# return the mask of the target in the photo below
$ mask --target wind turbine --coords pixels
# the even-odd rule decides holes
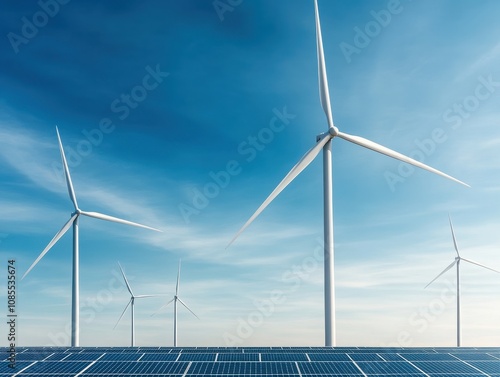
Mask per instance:
[[[179,295],[180,275],[181,264],[181,260],[179,260],[178,271],[176,286],[175,294],[173,298],[164,305],[156,312],[152,314],[152,316],[156,314],[173,302],[174,304],[174,347],[177,347],[177,302],[179,302],[190,312],[197,318],[199,319],[199,318],[178,296]]]
[[[71,217],[45,248],[25,273],[22,278],[23,280],[33,268],[69,229],[73,225],[73,259],[72,282],[72,314],[71,347],[79,347],[80,326],[79,305],[79,229],[78,222],[80,215],[118,223],[149,229],[160,232],[160,230],[133,222],[95,212],[90,212],[82,211],[78,206],[76,197],[64,151],[58,129],[56,126],[56,130],[68,191],[69,195],[74,207],[74,211],[71,215]]]
[[[127,289],[131,296],[129,301],[119,318],[117,322],[114,327],[115,329],[118,324],[123,316],[128,307],[131,306],[131,346],[134,347],[135,345],[135,328],[134,309],[135,299],[156,297],[159,295],[134,295],[130,285],[122,267],[118,261],[118,264],[125,282]]]
[[[465,258],[461,257],[459,251],[457,244],[453,227],[451,217],[449,217],[449,221],[453,240],[455,250],[457,254],[454,261],[448,266],[428,284],[426,285],[424,289],[430,285],[442,275],[456,265],[457,277],[456,287],[457,291],[457,347],[461,347],[461,335],[460,314],[461,310],[460,303],[460,262],[462,261],[470,263],[498,273],[500,272],[496,270],[481,264]]]
[[[320,101],[328,123],[328,131],[317,136],[316,143],[289,172],[257,210],[236,234],[227,246],[228,248],[236,239],[279,194],[291,182],[312,162],[322,149],[323,151],[324,212],[324,266],[325,320],[325,346],[335,346],[335,309],[334,286],[334,259],[333,218],[332,163],[331,140],[337,137],[358,145],[437,174],[464,185],[468,185],[440,171],[395,151],[364,138],[343,133],[334,125],[331,108],[323,46],[320,21],[317,0],[315,0],[315,14],[317,49],[319,86]]]

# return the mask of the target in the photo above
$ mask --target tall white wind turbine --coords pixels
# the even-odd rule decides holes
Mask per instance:
[[[173,326],[174,342],[174,347],[177,347],[177,302],[179,302],[190,312],[197,318],[199,319],[199,317],[181,300],[179,296],[180,274],[181,264],[181,260],[179,260],[178,271],[175,293],[174,297],[164,305],[156,312],[151,315],[156,314],[173,302],[174,308],[174,322]]]
[[[135,320],[134,311],[135,299],[158,297],[158,295],[134,295],[134,294],[130,285],[123,269],[120,263],[118,262],[119,267],[121,271],[125,284],[131,296],[130,299],[115,325],[114,327],[115,329],[122,318],[126,311],[129,306],[131,306],[131,346],[134,347],[135,345]]]
[[[428,284],[424,287],[426,288],[430,285],[442,275],[456,265],[456,278],[457,276],[456,286],[457,294],[456,292],[457,304],[456,308],[457,312],[457,347],[461,347],[461,324],[460,315],[461,311],[460,302],[460,262],[462,261],[470,263],[498,273],[500,272],[494,269],[473,261],[462,257],[460,255],[451,219],[449,216],[449,220],[453,241],[454,247],[457,255],[452,263],[448,266]]]
[[[292,181],[310,164],[323,149],[324,210],[324,266],[325,320],[325,346],[335,346],[335,313],[334,280],[333,200],[332,185],[332,161],[331,142],[333,138],[338,137],[350,142],[434,173],[464,185],[468,185],[440,171],[411,158],[364,138],[343,133],[334,125],[331,108],[323,46],[320,21],[317,0],[315,0],[315,13],[319,86],[319,91],[321,104],[326,116],[328,131],[317,136],[316,145],[312,147],[290,171],[263,203],[231,240],[228,248],[236,239],[279,194]]]
[[[78,205],[70,174],[67,162],[61,140],[57,126],[56,130],[68,191],[69,195],[74,207],[74,211],[71,215],[71,217],[45,248],[25,273],[22,278],[23,280],[33,268],[69,229],[73,225],[73,259],[72,282],[72,314],[71,347],[79,347],[80,326],[79,293],[79,229],[78,222],[80,215],[86,216],[99,219],[148,229],[160,232],[160,230],[133,222],[95,212],[87,212],[80,209]]]

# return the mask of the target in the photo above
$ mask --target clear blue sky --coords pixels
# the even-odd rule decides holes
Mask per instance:
[[[316,135],[326,130],[326,121],[319,102],[313,0],[219,2],[217,11],[212,0],[91,2],[72,1],[58,3],[10,2],[1,6],[0,103],[0,261],[16,258],[19,278],[71,215],[72,207],[61,172],[55,127],[59,126],[80,207],[162,228],[162,234],[88,218],[80,219],[82,345],[129,345],[130,315],[112,330],[129,297],[119,278],[117,260],[122,264],[136,293],[167,295],[136,302],[137,345],[172,345],[172,307],[151,317],[174,293],[178,259],[183,258],[180,296],[202,320],[179,308],[179,346],[323,345],[323,267],[316,249],[321,248],[323,227],[321,157],[299,176],[226,251],[227,243],[295,163],[314,144]],[[500,270],[500,187],[498,150],[500,145],[500,30],[498,1],[319,1],[334,120],[341,131],[365,137],[418,159],[472,185],[469,189],[425,171],[410,170],[396,161],[338,139],[333,140],[334,170],[335,263],[338,345],[378,346],[382,345],[453,346],[455,341],[455,272],[450,271],[424,291],[423,287],[455,258],[448,220],[450,212],[463,256]],[[18,286],[19,345],[68,345],[71,304],[71,235],[69,231]],[[462,309],[463,345],[499,345],[500,274],[462,263]],[[0,300],[6,302],[5,285]]]

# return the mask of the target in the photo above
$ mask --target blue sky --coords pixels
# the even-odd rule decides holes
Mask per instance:
[[[211,0],[164,1],[105,3],[70,1],[44,6],[33,2],[3,4],[1,13],[0,98],[0,256],[4,262],[15,257],[20,277],[70,216],[72,208],[61,171],[55,126],[59,126],[80,207],[164,229],[164,234],[88,218],[80,219],[81,279],[81,345],[129,345],[130,315],[112,330],[129,297],[120,279],[117,261],[122,264],[136,293],[166,295],[136,302],[137,345],[172,346],[172,307],[151,317],[174,293],[178,259],[182,258],[180,296],[202,320],[179,308],[179,346],[318,346],[323,344],[323,267],[317,250],[322,248],[322,163],[319,157],[258,218],[227,251],[225,247],[235,233],[327,127],[319,101],[313,2],[305,0],[224,2],[227,10],[217,12]],[[424,291],[424,286],[455,258],[448,220],[450,212],[463,256],[500,270],[499,169],[500,34],[498,1],[324,1],[319,1],[334,120],[341,131],[361,136],[416,158],[472,185],[470,189],[424,171],[412,170],[391,159],[335,138],[333,143],[334,173],[335,259],[338,345],[454,346],[455,339],[455,273],[450,271]],[[67,233],[18,287],[19,345],[68,345],[71,304],[71,232]],[[500,274],[462,263],[462,345],[477,346],[499,345]]]

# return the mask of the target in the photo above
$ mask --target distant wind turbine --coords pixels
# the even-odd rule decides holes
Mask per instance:
[[[231,240],[227,247],[231,245],[236,239],[281,192],[291,182],[312,162],[322,149],[323,151],[324,220],[324,266],[325,320],[325,346],[335,346],[335,308],[334,285],[334,253],[332,171],[332,161],[331,142],[333,138],[338,137],[355,144],[437,174],[464,185],[468,185],[440,171],[411,158],[364,138],[343,133],[334,125],[331,108],[321,30],[317,0],[315,0],[315,12],[318,66],[319,76],[319,89],[321,105],[325,113],[328,125],[328,131],[317,136],[316,145],[310,149],[290,171],[263,203]]]
[[[173,302],[174,304],[174,347],[177,347],[177,301],[178,301],[190,312],[197,318],[199,319],[199,318],[178,296],[179,295],[180,275],[181,264],[181,260],[179,260],[178,271],[176,286],[175,294],[173,298],[164,305],[156,312],[152,314],[152,316],[156,314]]]
[[[481,264],[465,258],[461,257],[459,251],[451,219],[449,216],[449,220],[453,241],[454,247],[457,254],[454,261],[447,267],[428,284],[424,287],[426,288],[430,285],[442,275],[456,265],[457,282],[456,283],[457,295],[456,293],[457,299],[457,347],[461,347],[461,324],[460,315],[461,311],[460,300],[460,262],[462,261],[470,263],[479,266],[497,273],[500,273],[500,271],[491,268]]]
[[[131,306],[131,346],[134,347],[135,345],[135,324],[134,311],[135,299],[158,297],[158,295],[134,295],[134,294],[130,285],[123,269],[119,262],[118,263],[119,267],[121,271],[124,281],[129,292],[131,296],[129,301],[119,318],[114,327],[115,328],[119,323],[128,307]]]
[[[99,219],[148,229],[160,232],[160,230],[147,226],[99,213],[82,211],[78,206],[76,197],[64,151],[57,126],[56,130],[66,181],[69,195],[74,207],[74,211],[71,215],[71,217],[45,248],[38,257],[24,274],[22,278],[23,280],[28,274],[52,247],[69,229],[73,224],[73,260],[72,283],[72,314],[71,347],[79,347],[80,326],[79,305],[79,229],[78,224],[79,216],[82,215]]]

